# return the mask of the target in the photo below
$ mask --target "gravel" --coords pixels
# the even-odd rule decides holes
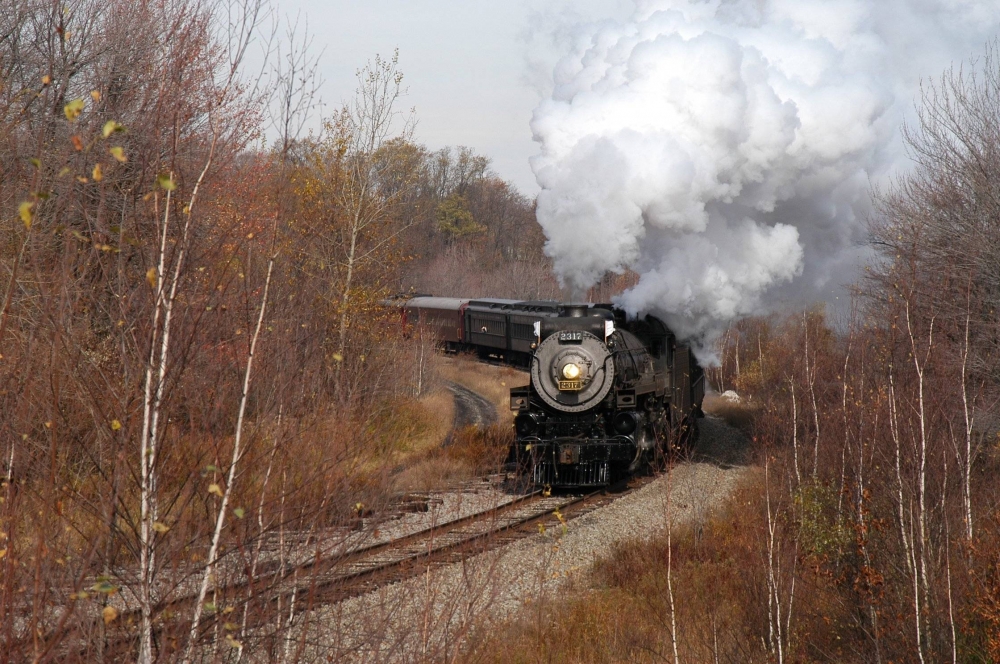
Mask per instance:
[[[631,540],[647,540],[663,532],[668,525],[695,524],[706,521],[725,501],[748,471],[746,465],[748,442],[743,434],[715,418],[702,419],[699,440],[692,461],[679,464],[671,472],[604,507],[570,521],[564,529],[555,523],[543,532],[458,563],[427,570],[410,579],[305,615],[306,621],[288,633],[293,652],[300,647],[305,661],[401,662],[452,659],[474,629],[487,628],[538,605],[573,583],[584,579],[583,573],[597,560],[611,554],[616,545]]]
[[[509,491],[494,478],[465,482],[458,489],[412,494],[421,502],[426,501],[427,511],[406,512],[388,517],[377,517],[364,520],[359,546],[379,544],[469,516],[489,511],[519,498],[524,494]]]

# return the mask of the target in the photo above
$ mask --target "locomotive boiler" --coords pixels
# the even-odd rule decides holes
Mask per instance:
[[[563,488],[604,486],[634,471],[671,446],[689,444],[695,435],[704,391],[704,376],[688,345],[680,344],[662,321],[652,316],[629,320],[624,311],[609,305],[568,304],[533,323],[534,340],[530,363],[530,385],[511,389],[510,405],[515,414],[516,436],[511,456],[535,484]]]

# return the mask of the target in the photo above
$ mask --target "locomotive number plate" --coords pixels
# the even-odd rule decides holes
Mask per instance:
[[[583,333],[580,331],[564,331],[559,333],[558,339],[560,343],[578,343],[583,341]]]
[[[576,381],[558,380],[558,389],[561,391],[578,391],[583,389],[583,381]]]

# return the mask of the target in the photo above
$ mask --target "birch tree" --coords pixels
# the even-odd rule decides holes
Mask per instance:
[[[419,155],[406,149],[415,125],[413,114],[399,109],[406,92],[402,85],[403,75],[398,66],[398,52],[387,60],[377,56],[357,73],[358,86],[354,99],[345,105],[335,117],[326,122],[324,139],[315,147],[301,187],[302,193],[323,222],[312,227],[323,242],[309,260],[330,275],[331,283],[328,299],[334,314],[329,354],[335,363],[335,391],[338,396],[347,397],[343,366],[348,353],[351,326],[362,319],[366,307],[383,294],[384,278],[397,258],[391,253],[400,233],[413,223],[414,219],[398,219],[398,208],[416,184],[415,171]]]

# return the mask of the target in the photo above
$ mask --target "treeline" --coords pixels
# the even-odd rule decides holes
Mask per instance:
[[[402,111],[403,81],[396,58],[376,58],[359,72],[357,95],[310,136],[301,131],[315,104],[315,68],[304,34],[278,40],[274,11],[259,0],[234,3],[4,0],[0,7],[0,462],[0,661],[194,659],[207,652],[239,659],[246,648],[291,658],[295,651],[283,635],[303,614],[304,599],[273,597],[273,588],[253,583],[259,564],[286,569],[291,548],[328,527],[356,523],[358,513],[384,501],[400,443],[415,434],[413,396],[426,385],[424,348],[401,339],[398,314],[380,303],[393,293],[447,287],[445,294],[530,296],[554,291],[530,201],[490,170],[488,159],[467,149],[426,150],[412,139],[413,119]],[[220,589],[233,576],[252,580],[238,593]],[[257,48],[267,66],[257,75],[246,64]],[[179,621],[170,600],[192,596]]]

